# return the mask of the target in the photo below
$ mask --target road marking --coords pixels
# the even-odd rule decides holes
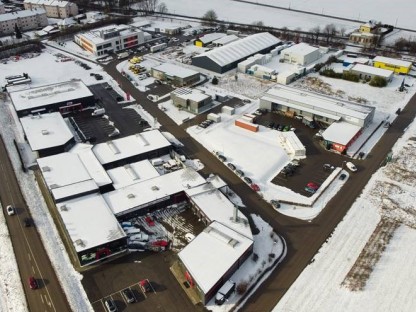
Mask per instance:
[[[32,268],[33,273],[36,273],[34,266],[33,265],[31,266]]]
[[[44,303],[43,296],[43,295],[40,296],[42,303]]]
[[[28,257],[29,261],[31,261],[31,257],[30,253],[28,253]]]

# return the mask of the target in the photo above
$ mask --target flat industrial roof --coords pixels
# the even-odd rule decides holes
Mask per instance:
[[[69,1],[59,0],[24,0],[24,3],[28,3],[45,6],[52,6],[65,7],[71,3]]]
[[[307,55],[316,51],[320,49],[309,45],[305,43],[300,43],[295,45],[283,50],[285,51],[281,53],[284,54],[290,54]]]
[[[105,170],[96,157],[92,150],[93,145],[89,144],[82,143],[78,143],[68,152],[72,153],[77,154],[89,174],[98,186],[102,186],[110,184],[113,182]]]
[[[141,161],[129,164],[109,170],[107,172],[113,182],[114,189],[119,189],[127,186],[160,176],[159,172],[156,170],[149,160]]]
[[[347,122],[339,121],[341,122],[335,122],[330,125],[322,134],[323,139],[332,142],[337,143],[343,145],[347,145],[351,140],[361,129],[359,126],[351,124]]]
[[[209,33],[207,34],[206,34],[197,39],[204,43],[204,44],[212,42],[226,36],[228,36],[224,33]]]
[[[163,64],[153,67],[152,69],[163,72],[167,75],[169,76],[182,78],[186,78],[194,75],[199,74],[199,72],[185,68],[172,64],[167,63],[163,63]]]
[[[227,35],[223,37],[222,37],[219,39],[213,41],[214,44],[223,45],[225,45],[232,42],[239,40],[239,37],[235,35]]]
[[[64,198],[70,195],[75,195],[86,191],[90,191],[98,188],[95,182],[92,178],[77,154],[67,153],[62,153],[55,155],[37,159],[38,164],[44,179],[49,189],[55,192],[54,196],[56,195],[55,199]]]
[[[106,164],[130,157],[166,147],[171,146],[171,144],[159,130],[150,131],[139,133],[122,138],[95,145],[92,150],[102,165]]]
[[[380,62],[394,65],[398,66],[407,67],[411,67],[412,65],[412,63],[408,61],[405,61],[397,59],[386,57],[380,56],[376,56],[373,60],[373,62]]]
[[[214,221],[201,233],[184,248],[178,255],[180,259],[185,266],[192,277],[205,294],[219,281],[230,268],[253,244],[253,240],[245,236],[218,222]]]
[[[197,102],[202,101],[210,97],[209,95],[200,91],[195,89],[185,88],[179,88],[175,90],[172,93],[181,98],[186,99],[192,100]]]
[[[275,101],[278,99],[272,97],[277,97],[280,102],[292,108],[297,103],[308,104],[315,114],[318,110],[321,115],[325,113],[331,116],[338,116],[342,114],[364,120],[374,109],[373,107],[357,104],[339,99],[337,99],[298,89],[286,86],[280,85],[267,91],[265,95],[266,98]],[[305,106],[297,105],[301,108],[307,109]]]
[[[104,200],[101,194],[96,193],[65,201],[57,204],[57,209],[65,225],[66,229],[77,252],[79,252],[99,246],[126,237],[126,235],[119,223]]]
[[[394,73],[393,71],[375,67],[361,64],[356,64],[350,69],[353,70],[358,71],[363,73],[367,73],[373,75],[374,75],[389,79]]]
[[[88,97],[93,95],[86,85],[80,80],[72,80],[70,81],[22,90],[18,91],[10,92],[10,97],[16,110],[19,111],[29,109],[33,109],[55,103],[76,100],[76,99]]]
[[[60,113],[55,112],[47,114],[37,115],[20,118],[21,123],[28,141],[33,151],[36,151],[63,145],[72,139],[73,135]]]
[[[252,238],[251,230],[247,219],[243,213],[239,212],[238,213],[239,222],[234,222],[232,219],[236,208],[232,202],[220,191],[209,184],[206,184],[189,190],[192,196],[190,196],[191,200],[203,213],[210,221],[217,221],[222,223],[241,234],[249,238]],[[188,190],[184,190],[189,196]],[[196,193],[196,189],[201,192]]]
[[[262,33],[254,34],[247,37],[230,43],[224,46],[216,48],[210,51],[205,52],[193,58],[207,57],[218,64],[218,65],[223,66],[234,62],[247,57],[260,51],[278,44],[282,41],[267,32]]]
[[[122,215],[138,209],[146,207],[157,201],[161,201],[170,196],[186,189],[200,185],[206,182],[206,181],[200,174],[190,167],[188,167],[161,176],[150,179],[122,188],[110,192],[103,195],[107,203],[115,215]]]

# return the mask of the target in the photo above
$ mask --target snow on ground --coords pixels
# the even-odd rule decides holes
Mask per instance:
[[[303,30],[308,30],[316,26],[325,27],[323,26],[331,23],[335,25],[339,28],[343,27],[348,30],[352,28],[356,28],[360,24],[351,22],[283,10],[232,1],[233,0],[213,0],[209,1],[199,0],[194,1],[191,7],[188,0],[178,0],[166,3],[170,13],[201,17],[209,10],[213,10],[218,14],[218,19],[228,21],[246,23],[250,24],[256,21],[262,21],[266,26],[283,27],[287,27],[291,29],[301,28]],[[357,0],[345,2],[341,1],[322,0],[316,1],[294,0],[285,0],[281,1],[269,0],[252,0],[252,2],[267,3],[271,5],[329,15],[364,21],[375,20],[400,27],[414,29],[416,28],[412,14],[415,8],[414,3],[410,3],[405,0],[399,0],[394,2],[387,0],[378,1],[376,5],[374,2],[364,2]],[[247,15],[247,12],[252,12],[252,14]]]
[[[10,236],[4,214],[0,212],[0,278],[0,312],[21,312],[28,311],[25,295],[23,289],[22,282],[19,273],[12,244],[11,245]],[[2,211],[5,211],[1,205]]]
[[[306,268],[275,308],[274,311],[306,311],[311,312],[340,311],[344,312],[355,311],[399,311],[404,312],[413,311],[416,304],[416,272],[414,268],[416,264],[416,251],[413,247],[416,238],[415,201],[416,194],[415,190],[416,158],[414,157],[416,149],[416,125],[414,122],[393,148],[393,161],[382,168],[373,176],[361,195],[353,205],[344,219],[338,226],[331,237],[314,258],[314,262]],[[382,252],[380,260],[370,270],[370,274],[364,289],[360,291],[352,291],[341,285],[357,258],[382,217],[402,225],[396,229],[390,242]]]

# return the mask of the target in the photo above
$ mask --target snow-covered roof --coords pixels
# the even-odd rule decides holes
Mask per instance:
[[[71,3],[69,1],[59,0],[24,0],[24,3],[29,3],[41,6],[50,6],[65,7]]]
[[[209,95],[200,91],[195,89],[185,88],[177,88],[179,89],[175,89],[172,93],[179,97],[183,99],[187,99],[198,102],[203,101],[210,97]]]
[[[102,186],[112,184],[112,181],[107,173],[96,157],[92,150],[93,145],[89,144],[82,143],[78,143],[68,152],[77,154],[92,178],[98,186]]]
[[[412,65],[412,63],[408,61],[405,61],[397,59],[386,57],[380,56],[376,56],[373,60],[373,62],[380,62],[397,66],[406,67],[411,67]]]
[[[274,101],[279,100],[280,103],[286,103],[286,105],[326,117],[337,120],[341,118],[340,114],[357,118],[363,120],[375,109],[369,106],[361,105],[339,99],[337,99],[298,89],[291,87],[280,85],[267,91],[265,95],[262,99],[270,100]],[[306,104],[305,106],[301,104]]]
[[[227,197],[210,183],[205,184],[190,190],[185,190],[189,197],[192,193],[191,200],[202,212],[210,221],[217,221],[222,223],[241,234],[249,238],[252,238],[251,230],[247,218],[240,212],[238,212],[238,223],[232,220],[236,208],[234,205]]]
[[[309,45],[305,43],[300,43],[295,45],[294,45],[284,50],[283,54],[292,54],[305,56],[318,50],[320,49]]]
[[[137,155],[170,146],[170,142],[157,130],[150,131],[139,133],[133,135],[99,144],[95,145],[92,150],[102,165],[106,164]]]
[[[382,77],[388,79],[394,74],[393,71],[375,67],[361,64],[356,64],[350,69],[356,71],[363,73],[367,73],[371,75],[374,75]]]
[[[73,135],[64,120],[60,113],[55,112],[53,113],[30,116],[20,118],[20,121],[32,150],[36,151],[58,146],[62,146],[73,138]]]
[[[122,24],[118,25],[113,24],[106,26],[78,34],[77,36],[83,37],[87,40],[96,44],[98,44],[106,42],[115,36],[109,36],[109,38],[105,38],[105,34],[113,34],[111,33],[117,34],[117,33],[121,36],[132,35],[143,32],[142,31],[131,26]]]
[[[141,161],[115,168],[107,171],[108,174],[113,182],[114,189],[119,189],[127,186],[150,179],[160,176],[159,172],[156,170],[149,160]]]
[[[224,36],[219,39],[213,41],[214,44],[219,45],[225,45],[235,41],[239,40],[239,37],[235,35],[227,35],[225,36]]]
[[[351,140],[361,129],[359,126],[351,124],[347,122],[339,121],[340,122],[335,122],[330,125],[322,134],[323,139],[332,142],[337,143],[343,145],[347,145]]]
[[[216,48],[212,50],[201,54],[194,58],[207,57],[221,66],[229,64],[241,59],[245,58],[262,50],[271,47],[280,43],[282,41],[277,38],[269,33],[265,32],[252,35],[247,37],[233,42],[221,47]]]
[[[77,252],[80,252],[89,249],[126,237],[126,235],[121,226],[104,200],[101,194],[96,193],[65,201],[57,204],[57,209],[65,225],[66,229]]]
[[[172,195],[180,192],[186,189],[198,186],[206,182],[202,176],[192,168],[188,167],[189,168],[182,169],[157,177],[150,179],[110,192],[103,195],[107,203],[114,213],[116,215],[122,215],[134,210],[146,207],[158,201],[161,201],[168,198]]]
[[[360,57],[355,58],[349,57],[340,57],[340,59],[344,62],[346,62],[352,64],[368,64],[370,60],[368,58]]]
[[[221,38],[226,36],[226,34],[224,33],[208,33],[210,34],[206,34],[197,39],[198,40],[205,44],[210,43]]]
[[[196,71],[192,70],[179,66],[172,64],[167,63],[163,63],[163,64],[153,67],[152,68],[152,69],[163,72],[168,76],[183,78],[185,78],[198,74],[200,74]]]
[[[92,178],[77,154],[69,153],[62,153],[55,155],[37,159],[38,164],[46,184],[53,193],[55,200],[87,191],[98,190],[97,184],[95,182]]]
[[[93,95],[86,85],[80,80],[72,80],[70,81],[22,90],[18,91],[10,92],[10,97],[17,112],[18,111],[29,109],[33,109],[55,103],[69,101],[81,98],[88,97]]]
[[[218,222],[214,221],[182,250],[178,255],[181,261],[185,266],[187,270],[204,293],[206,293],[215,285],[234,264],[253,244],[253,240],[236,232],[225,225]]]
[[[0,22],[2,22],[12,20],[16,20],[16,19],[29,17],[44,14],[46,14],[46,11],[42,8],[35,8],[37,9],[29,10],[24,10],[8,13],[0,14]]]

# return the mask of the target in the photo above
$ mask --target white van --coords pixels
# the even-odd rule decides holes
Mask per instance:
[[[138,228],[132,227],[128,228],[124,228],[125,233],[129,236],[135,235],[136,234],[140,234],[141,232],[142,231]]]
[[[163,165],[164,161],[160,158],[155,158],[157,159],[152,159],[151,162],[153,166],[158,166]]]
[[[149,241],[149,236],[147,234],[143,233],[138,233],[140,234],[136,234],[129,237],[129,239],[131,242],[136,241],[146,242]]]
[[[97,108],[92,112],[91,116],[101,116],[105,114],[105,109],[103,108]]]

